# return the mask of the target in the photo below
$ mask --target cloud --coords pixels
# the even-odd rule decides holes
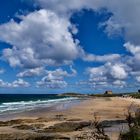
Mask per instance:
[[[46,77],[45,75],[41,80],[42,81],[39,81],[35,84],[37,84],[37,87],[51,88],[55,89],[53,88],[64,88],[68,85],[66,81],[64,79],[65,77],[69,77],[76,76],[77,73],[75,69],[72,68],[72,66],[70,66],[71,73],[69,73],[66,71],[60,68],[57,69],[53,71],[48,71],[47,69],[46,73]]]
[[[88,68],[89,81],[92,85],[96,85],[98,80],[98,85],[109,85],[110,83],[113,85],[126,85],[125,80],[130,76],[138,81],[139,81],[140,63],[140,38],[139,40],[140,32],[140,21],[137,15],[140,15],[140,0],[122,0],[124,1],[116,0],[76,0],[72,0],[68,1],[64,0],[32,0],[38,4],[39,4],[41,10],[35,11],[25,16],[20,16],[22,22],[18,23],[12,19],[9,23],[0,24],[0,40],[4,42],[9,43],[12,47],[3,50],[3,59],[7,61],[13,67],[23,67],[25,70],[16,75],[19,77],[23,77],[38,76],[45,72],[40,68],[50,65],[61,65],[70,64],[76,59],[80,57],[85,61],[94,62],[104,62],[105,64],[99,67]],[[100,27],[103,27],[104,31],[111,37],[115,35],[123,35],[125,42],[124,46],[129,53],[129,54],[122,56],[118,54],[106,54],[102,56],[97,55],[93,54],[89,54],[82,49],[79,45],[79,41],[73,38],[72,34],[76,34],[79,30],[70,21],[72,14],[83,9],[88,9],[100,12],[101,8],[106,8],[108,12],[112,13],[111,17],[104,22],[99,24]],[[54,71],[45,71],[46,75],[41,81],[37,82],[37,86],[43,86],[55,88],[56,87],[62,87],[62,85],[67,85],[63,78],[74,75],[77,73],[72,67],[71,69],[72,73],[58,69]],[[2,80],[1,83],[2,86]]]
[[[16,80],[11,83],[7,82],[4,82],[4,81],[0,79],[0,87],[3,88],[12,88],[25,87],[29,87],[30,85],[30,84],[22,79],[20,79]]]
[[[65,71],[64,71],[61,69],[57,69],[53,71],[47,71],[47,75],[41,79],[42,80],[37,82],[37,87],[52,88],[64,88],[68,85],[67,84],[64,80],[64,76],[65,77],[70,75]]]
[[[53,79],[58,79],[56,78],[61,79],[64,77],[69,77],[77,75],[76,74],[76,70],[71,67],[70,66],[70,71],[71,69],[72,73],[69,73],[61,68],[59,68],[53,71],[46,70],[46,74],[49,76],[47,77],[51,76],[52,77],[56,77]]]
[[[33,0],[35,1],[42,7],[53,11],[60,16],[60,15],[65,17],[69,14],[68,19],[74,13],[83,9],[88,9],[92,10],[96,12],[104,12],[100,9],[105,8],[106,8],[107,11],[112,14],[109,19],[99,24],[100,27],[103,27],[105,32],[111,37],[115,35],[119,35],[123,36],[126,42],[123,46],[134,56],[128,55],[123,56],[123,58],[120,58],[119,54],[109,54],[101,56],[96,55],[92,54],[86,54],[83,56],[83,60],[88,61],[95,62],[93,61],[102,62],[111,62],[122,61],[118,59],[125,59],[121,63],[125,63],[129,69],[132,69],[132,71],[139,71],[140,69],[139,61],[140,59],[139,50],[140,52],[140,38],[139,40],[140,32],[140,21],[138,17],[135,15],[140,15],[140,10],[139,5],[140,7],[140,1],[138,0],[133,1],[131,0],[126,0],[122,1],[118,0],[103,0],[105,1],[99,0],[76,0],[78,1],[72,0],[68,2],[64,0],[37,0]]]
[[[84,61],[95,62],[110,62],[118,60],[121,58],[120,54],[113,54],[99,55],[89,54],[85,54],[85,56],[83,58]]]
[[[76,0],[78,1],[73,0],[69,1],[61,0],[34,0],[40,7],[44,9],[31,13],[26,16],[21,16],[22,21],[19,23],[12,21],[6,24],[0,26],[0,30],[1,40],[7,42],[16,47],[11,50],[5,50],[4,53],[5,58],[7,58],[11,65],[14,66],[18,65],[28,67],[36,67],[43,64],[57,64],[68,63],[77,58],[78,54],[82,53],[83,50],[78,46],[77,41],[73,39],[69,29],[74,27],[69,20],[73,13],[79,11],[83,9],[90,9],[100,11],[101,8],[106,8],[110,12],[112,12],[112,16],[105,22],[100,24],[104,26],[106,32],[110,36],[115,33],[121,32],[123,28],[126,41],[129,41],[135,44],[139,42],[139,37],[140,29],[139,27],[140,23],[139,19],[135,16],[140,14],[139,4],[140,5],[139,0],[135,0],[134,2],[130,0],[119,1],[117,0],[111,1],[113,0],[108,0],[104,1],[100,0]],[[77,33],[77,29],[75,27],[73,32]],[[17,56],[17,52],[19,54],[23,53],[24,55]],[[23,46],[26,46],[26,50],[23,49]],[[132,10],[127,10],[130,6]],[[30,58],[29,62],[25,59]],[[18,58],[13,57],[16,55]],[[5,34],[6,31],[9,34]],[[78,53],[79,50],[81,53]],[[42,52],[39,51],[42,50]]]
[[[72,77],[70,76],[76,76],[77,74],[77,73],[76,69],[74,69],[71,64],[70,67],[71,73],[66,76]]]
[[[40,68],[28,69],[26,70],[17,74],[17,77],[22,77],[20,78],[24,77],[27,77],[40,76],[46,73],[45,69],[42,67],[38,67]]]
[[[57,73],[59,75],[71,77],[74,76],[76,76],[77,72],[72,66],[73,65],[70,65],[70,69],[71,73],[69,73],[66,71],[64,71],[60,68],[56,69],[55,71],[51,71],[47,70],[43,67],[41,67],[30,69],[25,70],[17,74],[17,77],[23,78],[24,77],[31,77],[40,76],[50,73],[52,73],[57,76]]]
[[[89,68],[86,70],[88,75],[89,75],[89,82],[91,86],[95,87],[100,85],[105,86],[109,86],[111,85],[115,87],[135,87],[140,81],[140,45],[135,45],[129,42],[128,42],[124,44],[125,49],[129,52],[127,55],[122,56],[118,59],[114,59],[114,61],[110,61],[108,58],[107,64],[106,62],[104,65],[97,67],[93,67]],[[92,59],[90,60],[95,60],[96,57],[91,57]],[[131,79],[130,83],[128,81],[129,77]],[[131,82],[132,80],[133,82],[132,84]],[[102,58],[101,56],[100,60]]]
[[[127,78],[128,74],[125,69],[123,64],[114,64],[116,65],[112,65],[108,66],[111,68],[108,68],[110,72],[109,74],[110,74],[112,78],[117,79],[123,79]]]
[[[140,22],[136,15],[138,15],[140,14],[140,10],[139,5],[140,7],[140,1],[138,0],[130,1],[132,0],[126,0],[120,1],[116,0],[114,1],[108,0],[108,1],[105,6],[106,6],[108,10],[112,12],[113,14],[111,18],[112,19],[108,19],[112,22],[112,24],[107,24],[107,28],[109,28],[110,25],[112,26],[114,25],[114,29],[116,26],[117,25],[124,29],[124,33],[126,42],[129,41],[132,43],[136,44],[140,44],[139,35],[140,37]],[[111,31],[112,30],[109,30],[109,34]],[[114,22],[115,24],[113,24]]]
[[[48,77],[44,77],[43,79],[42,77],[42,80],[37,82],[37,87],[40,87],[54,89],[65,88],[67,86],[67,82],[63,80],[59,79],[51,79],[49,78],[48,80]]]
[[[139,54],[140,54],[140,46],[132,44],[133,43],[128,42],[124,44],[124,46],[127,50],[128,51],[134,55]]]
[[[0,87],[10,87],[8,86],[9,84],[0,79]]]
[[[104,28],[104,32],[107,33],[108,36],[112,38],[112,37],[117,36],[122,36],[123,32],[123,26],[120,24],[115,22],[111,16],[108,20],[102,23],[99,23],[99,28]]]
[[[140,80],[140,71],[131,71],[130,73],[132,76],[136,81],[135,83],[137,83],[138,82],[139,84]]]
[[[34,0],[35,3],[36,1],[38,5],[43,8],[48,9],[55,12],[56,13],[60,15],[67,16],[73,12],[74,11],[81,10],[85,4],[86,3],[85,0],[76,0],[78,1],[73,0],[69,1],[61,0],[46,0],[48,1],[44,0]]]
[[[139,64],[140,60],[140,45],[135,45],[129,42],[128,42],[124,44],[124,46],[126,49],[130,54],[130,56],[128,56],[125,63],[131,68],[130,75],[138,82],[140,82],[140,62]]]
[[[104,76],[108,78],[109,79],[121,79],[119,80],[127,78],[128,75],[126,70],[125,69],[126,66],[124,64],[118,63],[119,64],[106,63],[105,65],[97,67],[89,68],[87,69],[87,73],[89,73],[91,78],[98,77],[102,77],[100,76],[104,77]]]
[[[127,85],[125,81],[117,80],[113,82],[113,86],[121,88],[128,86]]]
[[[140,76],[137,76],[136,78],[137,82],[140,82]]]
[[[140,10],[139,5],[140,7],[140,1],[138,0],[133,0],[135,1],[129,0],[122,0],[124,1],[116,0],[92,0],[73,0],[69,1],[61,0],[33,0],[36,2],[40,5],[40,7],[48,9],[60,15],[66,16],[70,15],[71,17],[72,13],[79,11],[83,9],[90,9],[98,11],[99,10],[102,8],[106,8],[107,10],[108,11],[112,13],[112,15],[109,20],[104,22],[106,34],[107,32],[109,36],[115,33],[121,33],[123,28],[126,41],[129,41],[135,44],[140,44],[139,35],[140,37],[140,21],[138,17],[135,15],[140,15]]]
[[[14,80],[16,81],[12,82],[11,87],[16,87],[14,88],[19,87],[29,87],[30,85],[30,84],[22,79],[17,79],[19,80]]]
[[[34,68],[39,67],[43,65],[51,65],[68,64],[72,62],[72,60],[76,59],[83,50],[79,47],[78,42],[78,41],[73,39],[72,37],[72,33],[70,31],[71,28],[73,28],[70,22],[64,18],[63,17],[59,17],[52,11],[41,9],[43,10],[36,11],[31,13],[26,16],[22,16],[21,18],[22,22],[18,23],[12,20],[10,22],[0,25],[0,40],[10,44],[14,47],[8,48],[3,50],[3,58],[8,61],[11,66],[14,67],[18,66],[28,68]]]
[[[128,70],[127,66],[121,63],[107,63],[103,65],[98,67],[93,67],[87,68],[86,72],[89,76],[89,82],[88,80],[89,85],[94,87],[99,86],[108,86],[121,87],[126,85],[125,80],[127,80],[128,76]]]
[[[132,56],[127,57],[126,63],[130,68],[131,66],[131,68],[133,72],[140,71],[140,62],[139,64],[140,60],[140,45],[135,45],[128,42],[124,44],[124,46],[126,49],[131,55]]]

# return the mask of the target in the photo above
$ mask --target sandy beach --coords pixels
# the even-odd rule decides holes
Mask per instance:
[[[139,107],[140,103],[136,100],[136,105],[135,103],[135,99],[131,99],[127,98],[127,99],[119,97],[110,97],[102,98],[104,97],[100,98],[91,98],[83,100],[80,102],[65,109],[57,109],[60,108],[58,107],[63,108],[64,105],[59,105],[49,110],[31,111],[33,112],[22,113],[17,116],[17,113],[15,116],[11,116],[13,117],[8,116],[8,120],[3,120],[3,118],[0,118],[1,119],[0,126],[0,140],[8,140],[19,139],[19,138],[24,140],[29,139],[34,139],[39,136],[41,140],[46,139],[73,139],[78,139],[79,135],[82,135],[82,133],[91,131],[89,127],[91,122],[93,121],[95,116],[97,117],[100,122],[110,122],[113,124],[110,126],[105,128],[105,133],[109,136],[111,140],[117,140],[119,135],[122,130],[122,128],[126,130],[127,126],[123,122],[125,119],[125,115],[127,114],[128,108],[133,102],[133,109],[135,110]]]

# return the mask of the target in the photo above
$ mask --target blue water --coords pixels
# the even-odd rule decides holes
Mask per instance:
[[[71,97],[59,96],[52,94],[0,94],[0,115],[6,113],[6,114],[22,112],[30,110],[35,110],[33,109],[41,108],[50,107],[59,103],[68,102],[73,100],[77,100],[77,98]]]

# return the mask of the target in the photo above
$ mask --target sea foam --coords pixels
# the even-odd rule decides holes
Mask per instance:
[[[0,114],[11,113],[15,113],[27,111],[35,109],[40,108],[50,107],[57,104],[58,103],[62,103],[66,101],[68,102],[73,100],[77,100],[77,98],[75,97],[66,97],[68,98],[52,99],[42,100],[30,101],[26,101],[12,102],[8,102],[0,104]]]

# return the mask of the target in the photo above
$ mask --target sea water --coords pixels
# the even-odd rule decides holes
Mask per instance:
[[[55,94],[0,94],[0,115],[5,114],[17,113],[32,110],[42,108],[50,107],[55,105],[59,103],[63,103],[65,102],[67,103],[78,99],[75,97],[71,97],[59,96]]]

